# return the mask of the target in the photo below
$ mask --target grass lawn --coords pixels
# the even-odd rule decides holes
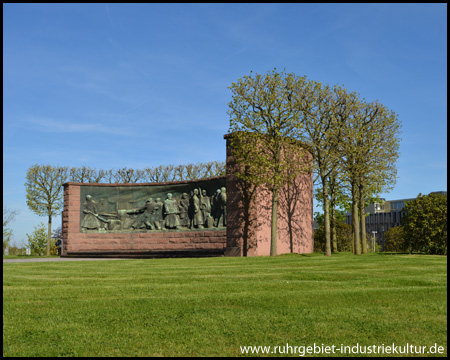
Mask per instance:
[[[388,345],[443,346],[447,355],[447,256],[369,254],[362,256],[343,254],[326,257],[321,254],[303,255],[294,254],[274,257],[175,259],[152,259],[111,261],[24,263],[3,263],[3,356],[242,356],[240,346],[321,346]],[[350,356],[337,353],[328,356]],[[282,356],[298,355],[287,353]]]
[[[32,255],[3,255],[3,259],[21,259],[40,258],[58,258],[61,256],[55,255],[46,256]]]

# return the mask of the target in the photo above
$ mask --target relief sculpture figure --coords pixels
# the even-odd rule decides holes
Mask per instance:
[[[154,208],[151,215],[151,222],[157,230],[161,230],[161,229],[163,225],[163,210],[164,204],[162,203],[160,198],[156,198],[156,201],[154,205]]]
[[[220,189],[217,189],[216,193],[211,197],[211,214],[214,220],[213,225],[215,227],[217,227],[217,223],[220,216],[219,197],[220,199]]]
[[[172,194],[168,192],[166,200],[164,202],[165,225],[166,228],[173,229],[179,229],[181,228],[180,224],[179,215],[178,216],[179,212],[177,201],[174,199],[172,199]]]
[[[193,195],[191,198],[192,215],[193,217],[191,223],[191,228],[194,227],[199,228],[203,228],[203,219],[201,210],[200,206],[199,191],[198,189],[194,189]]]
[[[144,228],[152,230],[156,228],[155,227],[151,220],[153,220],[151,218],[155,205],[152,198],[149,198],[144,206],[136,210],[130,210],[126,212],[129,214],[141,214],[137,219],[131,226],[131,228],[136,229],[140,229]]]
[[[180,222],[182,227],[189,227],[189,202],[188,195],[187,193],[183,193],[181,198],[179,202],[180,218]]]
[[[96,230],[103,229],[104,225],[100,222],[108,223],[109,221],[100,217],[99,217],[97,209],[96,202],[92,199],[91,195],[87,195],[86,200],[83,205],[83,213],[85,214],[83,220],[81,224],[81,228],[86,231],[87,230]]]
[[[210,199],[207,195],[206,190],[202,190],[202,195],[200,200],[201,202],[201,209],[204,225],[204,227],[209,228],[213,226],[213,219],[211,215],[211,203]]]
[[[221,223],[223,225],[221,226],[226,227],[226,219],[227,215],[226,208],[226,203],[227,199],[226,194],[226,189],[227,188],[223,187],[220,190],[220,194],[218,200],[218,215],[216,227],[220,227]],[[222,219],[222,223],[221,222]]]

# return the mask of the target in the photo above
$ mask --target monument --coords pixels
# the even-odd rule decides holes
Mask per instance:
[[[248,256],[269,255],[270,241],[270,225],[268,221],[270,210],[270,197],[264,188],[259,188],[249,211],[243,211],[241,190],[237,185],[237,180],[233,173],[234,164],[229,147],[229,135],[225,135],[227,146],[226,176],[182,182],[119,184],[64,183],[64,209],[62,217],[63,242],[60,256],[146,257],[219,256]],[[288,184],[280,199],[278,222],[278,253],[309,253],[313,251],[312,225],[313,221],[313,196],[312,173],[299,176],[292,184]],[[243,215],[252,216],[254,221],[244,230]],[[307,157],[308,161],[312,161],[312,157]],[[248,247],[243,251],[244,243]]]
[[[223,255],[226,244],[226,229],[220,211],[211,213],[210,199],[215,193],[224,191],[226,184],[226,176],[208,179],[180,182],[137,184],[100,184],[64,183],[63,240],[62,256],[110,256],[137,257],[212,256]],[[218,202],[217,206],[227,206]]]

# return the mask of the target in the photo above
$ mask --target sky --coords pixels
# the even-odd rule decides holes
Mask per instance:
[[[398,177],[394,190],[379,195],[388,200],[411,198],[434,191],[447,191],[447,4],[61,4],[3,4],[3,206],[20,212],[11,225],[15,245],[25,244],[27,237],[40,222],[47,223],[47,218],[33,214],[26,205],[25,179],[27,170],[34,164],[75,167],[86,166],[98,169],[127,168],[142,169],[148,166],[216,161],[225,161],[225,141],[222,136],[229,131],[228,103],[232,100],[229,85],[251,72],[262,74],[278,69],[330,85],[341,85],[370,101],[378,100],[397,114],[402,126]],[[53,218],[53,230],[61,224],[61,215]]]

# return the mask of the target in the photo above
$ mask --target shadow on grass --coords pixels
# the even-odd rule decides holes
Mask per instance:
[[[418,253],[414,252],[410,254],[409,252],[378,252],[380,253],[376,253],[376,255],[383,255],[381,256],[388,255],[436,255],[434,254]],[[443,256],[447,256],[445,255],[440,255]]]
[[[318,255],[320,253],[310,253],[306,254],[302,253],[290,253],[286,254],[280,254],[276,256],[279,257],[313,257]]]

